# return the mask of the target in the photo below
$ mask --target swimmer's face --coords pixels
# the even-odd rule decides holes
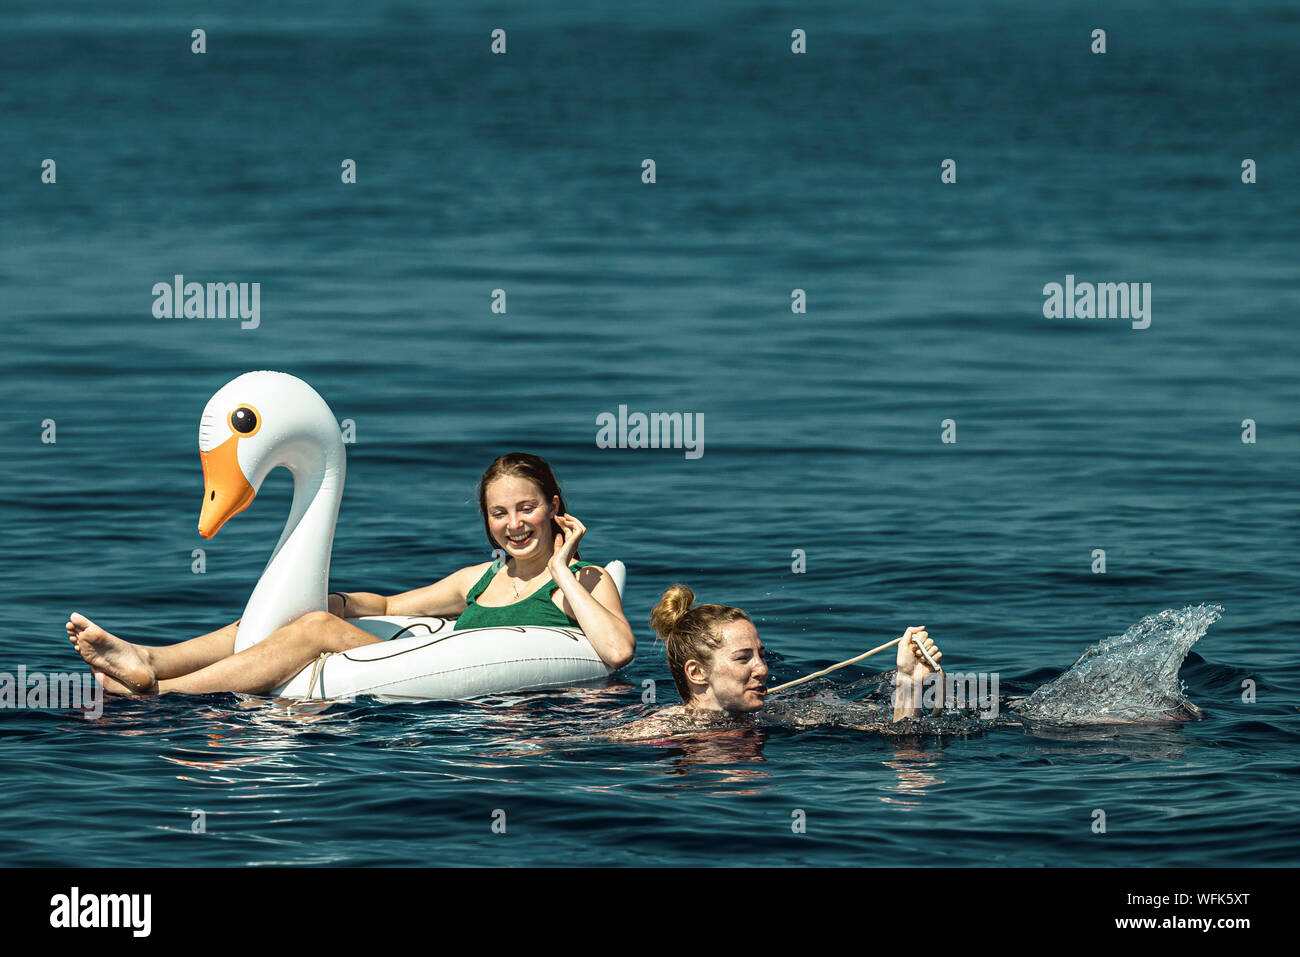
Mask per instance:
[[[485,489],[485,499],[488,525],[493,538],[509,557],[522,558],[549,556],[554,552],[554,534],[551,522],[559,507],[558,495],[548,504],[535,483],[523,478],[508,475],[496,478]]]
[[[708,695],[719,709],[738,713],[754,712],[763,708],[766,694],[766,684],[769,672],[765,659],[765,649],[752,622],[741,620],[721,625],[722,640],[708,665],[701,668],[701,674],[709,689]]]

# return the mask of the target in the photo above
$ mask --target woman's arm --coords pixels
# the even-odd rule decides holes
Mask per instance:
[[[327,611],[334,616],[345,619],[387,614],[385,610],[387,599],[378,594],[358,592],[331,592],[327,599]]]
[[[632,662],[635,652],[635,638],[622,610],[620,595],[609,574],[597,566],[581,568],[576,576],[566,565],[552,569],[552,575],[564,595],[563,611],[577,619],[580,628],[594,649],[608,667],[618,669]]]
[[[578,621],[580,628],[604,663],[611,668],[622,668],[633,660],[635,650],[635,639],[622,610],[621,599],[611,577],[602,569],[592,565],[580,570],[581,580],[568,567],[575,557],[579,543],[586,532],[586,526],[571,513],[554,516],[554,520],[560,529],[551,558],[548,562],[548,571],[563,593],[562,610]]]
[[[485,562],[478,565],[463,568],[439,581],[421,588],[386,597],[378,594],[359,592],[347,592],[346,610],[338,593],[329,597],[329,612],[339,617],[352,618],[370,616],[455,617],[466,609],[466,598],[470,589],[492,562]]]
[[[923,700],[926,678],[933,673],[942,676],[941,668],[936,670],[917,649],[913,639],[919,640],[936,664],[941,663],[942,653],[922,626],[906,628],[903,639],[899,642],[896,661],[897,669],[897,679],[894,694],[893,720],[921,717],[923,713]]]

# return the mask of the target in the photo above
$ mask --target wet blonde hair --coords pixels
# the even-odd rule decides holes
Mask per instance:
[[[665,591],[650,615],[649,622],[652,628],[666,643],[668,664],[683,703],[690,704],[692,697],[690,684],[685,673],[685,662],[694,659],[707,666],[711,661],[714,652],[722,642],[721,626],[736,621],[752,621],[749,615],[741,609],[720,604],[691,605],[695,598],[694,592],[683,584],[674,584]]]

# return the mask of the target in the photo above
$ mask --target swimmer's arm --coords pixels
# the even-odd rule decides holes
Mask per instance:
[[[390,596],[360,592],[347,592],[346,618],[384,615],[422,617],[427,616],[450,617],[457,616],[465,610],[468,591],[491,563],[486,562],[479,565],[466,567],[439,581],[421,588]],[[330,612],[337,614],[336,607],[341,607],[342,603],[337,595],[330,598]]]
[[[608,667],[619,669],[632,662],[635,652],[635,638],[623,613],[620,597],[610,575],[597,565],[580,569],[577,577],[567,566],[551,573],[563,594],[563,611],[577,620],[580,628],[594,649]]]
[[[922,716],[927,677],[937,674],[941,683],[943,679],[941,667],[942,653],[922,625],[907,628],[899,644],[896,659],[896,681],[893,701],[894,705],[893,721],[909,718],[918,718]],[[936,708],[934,713],[938,713],[940,709]]]
[[[921,713],[917,691],[910,676],[904,675],[900,670],[896,675],[896,684],[893,695],[893,721],[898,721],[902,719],[919,717]]]
[[[904,718],[918,718],[923,716],[923,698],[925,691],[925,677],[906,676],[901,670],[896,672],[897,680],[893,698],[894,704],[893,721],[898,721]],[[938,676],[941,689],[944,678],[944,672],[940,669],[936,672],[930,671],[929,674]],[[937,701],[929,714],[934,715],[941,714],[943,709]]]

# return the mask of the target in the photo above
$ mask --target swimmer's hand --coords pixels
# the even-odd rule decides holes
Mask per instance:
[[[937,665],[941,663],[942,653],[921,625],[906,628],[903,638],[897,646],[897,684],[894,697],[894,721],[907,717],[921,717],[925,678],[942,670],[931,665],[917,647],[918,641]]]
[[[941,662],[942,654],[923,626],[915,626],[907,628],[897,647],[896,664],[900,678],[908,677],[918,681],[939,670],[932,666],[918,649],[916,645],[918,641],[937,665]]]

